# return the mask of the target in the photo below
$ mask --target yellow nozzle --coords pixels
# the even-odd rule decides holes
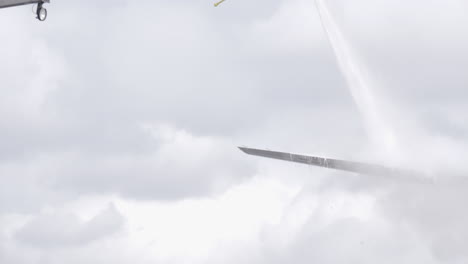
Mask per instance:
[[[217,6],[227,0],[222,0],[214,4],[215,7],[217,7]]]

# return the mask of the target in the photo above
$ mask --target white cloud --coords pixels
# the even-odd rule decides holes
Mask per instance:
[[[15,233],[15,238],[25,244],[41,248],[46,247],[72,247],[85,245],[118,232],[122,227],[124,220],[112,203],[107,208],[91,219],[87,221],[80,220],[76,215],[69,213],[46,213],[33,218]]]

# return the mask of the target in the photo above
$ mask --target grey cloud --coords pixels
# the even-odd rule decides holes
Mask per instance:
[[[462,208],[466,197],[466,182],[457,182],[434,184],[410,184],[401,182],[389,185],[387,181],[382,181],[370,188],[351,189],[347,184],[322,187],[317,184],[306,186],[289,205],[290,212],[284,215],[280,223],[265,228],[262,233],[262,242],[260,255],[252,254],[255,258],[251,263],[309,263],[313,261],[324,263],[413,263],[417,262],[432,263],[465,263],[468,256],[464,246],[466,242],[466,215]],[[334,207],[335,192],[346,195],[370,195],[376,199],[373,206],[371,219],[361,219],[350,216],[337,218],[329,221],[324,226],[322,219],[325,215],[333,215],[336,210],[348,210],[344,206]],[[297,232],[288,232],[288,236],[283,237],[281,232],[288,230],[290,221],[299,221],[295,212],[296,208],[310,208],[309,216]],[[343,181],[350,175],[333,175]]]
[[[351,219],[343,219],[332,224],[325,229],[318,232],[314,232],[306,231],[309,226],[304,227],[305,234],[292,244],[285,251],[271,252],[271,257],[264,263],[282,263],[292,261],[299,263],[308,263],[312,260],[324,263],[371,263],[375,262],[384,263],[413,263],[423,260],[427,263],[436,263],[428,253],[423,250],[419,249],[418,242],[404,237],[404,234],[399,236],[390,232],[383,231],[369,225],[369,223],[358,221]],[[394,232],[404,232],[404,230],[391,230]],[[409,252],[406,248],[412,248],[413,252]]]
[[[467,19],[463,11],[467,9],[466,2],[457,0],[449,1],[418,2],[392,1],[369,1],[364,0],[351,3],[342,3],[342,1],[330,1],[335,11],[347,10],[336,15],[343,30],[353,46],[360,54],[379,81],[374,89],[380,89],[385,91],[387,95],[399,101],[401,105],[412,104],[411,108],[420,108],[428,103],[447,104],[461,103],[458,99],[463,98],[467,79],[465,73],[467,66],[467,54],[462,47],[466,47],[468,41],[467,28]],[[350,7],[355,4],[362,4],[367,7],[362,9]],[[342,4],[346,6],[340,8]]]
[[[237,151],[234,144],[214,138],[204,137],[195,137],[184,131],[175,131],[169,127],[154,129],[157,145],[154,151],[148,153],[132,155],[125,154],[121,155],[98,156],[90,154],[86,158],[78,154],[65,158],[61,164],[55,167],[52,173],[55,177],[50,183],[53,188],[59,190],[65,189],[70,192],[87,193],[116,192],[134,198],[157,199],[169,200],[210,195],[224,190],[233,184],[243,181],[253,173],[253,167],[247,162],[243,161],[241,154]],[[59,159],[64,156],[60,155]]]
[[[322,104],[326,101],[347,102],[346,93],[340,82],[333,78],[335,68],[330,54],[323,56],[318,52],[291,56],[284,54],[277,56],[273,53],[260,56],[253,55],[265,47],[252,45],[259,40],[250,35],[250,24],[242,24],[240,29],[229,30],[230,22],[213,22],[212,14],[206,17],[208,10],[192,9],[194,5],[169,5],[162,8],[143,8],[132,3],[130,9],[114,14],[112,4],[108,12],[94,13],[77,28],[72,27],[74,18],[66,13],[60,19],[60,26],[53,19],[45,31],[48,41],[48,59],[56,54],[64,57],[63,65],[58,65],[50,70],[63,66],[66,76],[60,76],[57,81],[60,88],[49,93],[39,110],[40,115],[34,123],[16,117],[18,124],[11,122],[5,124],[17,136],[8,142],[8,154],[20,150],[24,153],[37,153],[36,149],[44,150],[60,148],[69,150],[70,144],[97,149],[133,148],[139,136],[135,128],[139,122],[152,122],[175,123],[179,127],[204,135],[222,134],[228,136],[238,134],[243,128],[251,126],[280,111],[276,106],[281,103],[290,107],[306,106],[311,103]],[[313,87],[309,86],[313,78],[321,80]],[[241,34],[233,40],[232,34]],[[252,58],[245,58],[247,52]],[[143,5],[156,5],[152,2]],[[274,31],[266,35],[275,35]],[[323,87],[338,87],[332,89]]]
[[[237,21],[244,21],[239,28],[229,29],[233,21],[224,19],[211,11],[189,5],[128,2],[124,5],[110,6],[104,10],[92,8],[86,4],[65,6],[61,4],[50,6],[49,11],[56,7],[55,14],[42,30],[43,36],[32,36],[47,44],[40,52],[44,55],[38,60],[29,62],[49,70],[37,73],[40,80],[48,72],[59,72],[43,84],[58,87],[39,94],[43,98],[34,109],[19,109],[6,116],[2,135],[4,147],[1,151],[4,160],[19,160],[35,171],[35,184],[39,181],[60,192],[84,193],[93,192],[116,192],[132,196],[170,199],[211,194],[217,185],[236,182],[251,170],[245,162],[241,162],[233,141],[221,138],[242,134],[245,127],[255,126],[267,117],[283,111],[285,105],[292,109],[313,103],[322,104],[326,101],[346,101],[346,92],[337,88],[328,91],[321,88],[344,85],[332,78],[334,69],[331,57],[307,52],[307,56],[269,53],[255,56],[264,47],[251,44],[258,43],[250,28],[254,22],[269,21],[275,10],[263,9],[264,15],[247,20],[232,17]],[[143,123],[168,123],[178,129],[188,130],[197,138],[221,137],[211,154],[194,169],[181,169],[181,161],[172,161],[170,166],[157,164],[162,157],[153,157],[160,145],[142,132],[139,126]],[[20,182],[28,182],[30,176],[17,167],[15,172]],[[35,84],[17,84],[9,89],[13,91],[26,85],[29,91],[38,91]],[[310,89],[305,78],[320,78],[320,83]],[[34,42],[25,41],[18,54],[33,47]],[[88,10],[87,19],[77,22],[77,15]],[[41,62],[54,61],[55,56],[61,58],[56,64],[41,66]],[[310,74],[309,65],[313,65],[314,60],[318,60],[319,66]],[[34,34],[26,24],[21,30]],[[13,75],[12,80],[21,80],[20,76]],[[263,36],[276,34],[268,30]],[[32,116],[25,119],[22,112]],[[342,96],[334,96],[340,90]]]
[[[464,227],[468,217],[462,209],[467,198],[466,189],[468,185],[466,180],[462,179],[447,183],[436,183],[432,185],[410,186],[399,186],[387,195],[382,197],[381,204],[385,214],[390,220],[407,225],[413,230],[417,231],[420,236],[427,241],[434,256],[439,261],[443,263],[462,263],[468,261],[468,253],[464,246],[467,242],[467,229]]]

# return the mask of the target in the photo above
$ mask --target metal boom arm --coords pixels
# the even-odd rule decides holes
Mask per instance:
[[[290,153],[266,150],[243,147],[239,147],[240,150],[247,154],[257,156],[299,163],[333,169],[369,175],[393,175],[397,174],[401,175],[403,172],[398,170],[378,165],[357,162],[334,159],[296,154]]]

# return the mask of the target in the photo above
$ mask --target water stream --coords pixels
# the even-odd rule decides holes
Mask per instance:
[[[383,111],[383,101],[377,97],[376,91],[372,89],[370,82],[366,77],[366,72],[364,67],[360,64],[355,53],[347,42],[330,12],[324,0],[314,0],[324,29],[336,57],[337,62],[353,98],[363,119],[365,128],[373,146],[388,153],[394,152],[397,142],[391,123]]]

